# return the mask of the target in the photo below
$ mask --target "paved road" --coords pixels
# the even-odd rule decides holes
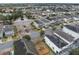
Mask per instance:
[[[4,52],[4,50],[6,50],[10,48],[13,48],[13,41],[9,41],[11,42],[8,42],[4,44],[0,44],[0,52]]]
[[[22,40],[24,43],[26,47],[28,53],[29,52],[35,54],[37,54],[35,47],[33,43],[34,42],[28,41],[26,40],[28,39],[22,39]]]
[[[27,51],[27,49],[25,47],[24,43],[20,40],[14,42],[15,49],[14,54],[17,55],[25,55]]]

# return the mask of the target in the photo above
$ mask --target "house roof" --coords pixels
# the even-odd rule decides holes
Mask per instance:
[[[74,38],[75,37],[73,37],[70,35],[66,33],[61,30],[58,30],[54,32],[56,33],[62,37],[69,42],[72,42]]]
[[[39,20],[34,21],[39,24],[43,25],[43,22]]]
[[[79,25],[77,24],[73,25],[66,25],[64,26],[71,30],[75,32],[79,33]]]
[[[49,39],[51,41],[59,48],[61,48],[67,45],[67,43],[60,38],[53,34],[51,35],[46,35]]]
[[[13,26],[11,25],[5,25],[4,28],[4,32],[8,31],[12,31],[13,30]]]
[[[41,21],[45,23],[48,23],[50,21],[46,19],[42,19]]]

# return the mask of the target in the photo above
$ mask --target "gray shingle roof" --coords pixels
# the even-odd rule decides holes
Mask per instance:
[[[62,40],[58,37],[56,35],[52,34],[53,35],[46,35],[50,40],[51,41],[59,48],[61,48],[67,45],[67,43],[66,42]]]
[[[79,33],[79,25],[66,25],[64,26],[71,30],[75,32]]]
[[[45,19],[44,19],[40,20],[45,23],[48,23],[50,21]]]
[[[75,38],[70,35],[66,33],[61,30],[58,30],[54,33],[56,33],[68,41],[70,42],[74,41],[72,40]]]
[[[13,26],[9,25],[5,25],[4,32],[11,31],[13,30]]]
[[[43,22],[42,22],[38,20],[34,21],[39,24],[42,24],[43,26]]]

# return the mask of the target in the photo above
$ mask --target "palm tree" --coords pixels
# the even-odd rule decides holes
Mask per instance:
[[[29,40],[27,41],[31,40],[31,37],[29,35],[26,35],[22,38]]]

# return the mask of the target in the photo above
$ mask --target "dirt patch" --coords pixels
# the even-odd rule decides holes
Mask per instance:
[[[39,55],[47,55],[49,53],[49,49],[45,46],[44,42],[40,41],[41,42],[37,42],[35,45],[37,51]]]

